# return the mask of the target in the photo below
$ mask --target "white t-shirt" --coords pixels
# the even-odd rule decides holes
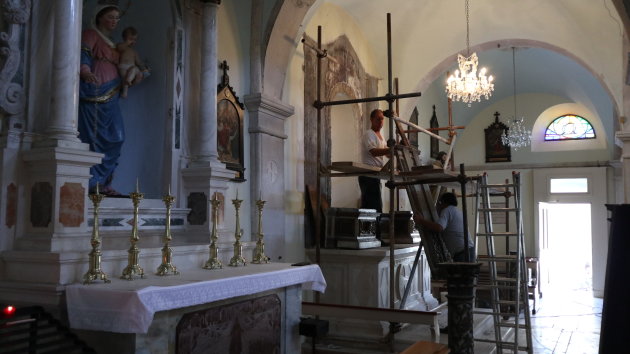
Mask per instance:
[[[385,156],[374,157],[369,151],[375,148],[385,148],[387,147],[386,143],[384,139],[379,139],[376,133],[372,129],[368,129],[363,136],[363,142],[364,140],[362,156],[363,154],[363,163],[374,166],[383,167],[385,164]]]
[[[443,229],[441,234],[447,248],[452,255],[460,252],[464,250],[464,234],[463,215],[461,210],[454,206],[450,205],[441,211],[437,223],[441,225]],[[470,237],[469,240],[469,247],[473,247],[475,245]]]

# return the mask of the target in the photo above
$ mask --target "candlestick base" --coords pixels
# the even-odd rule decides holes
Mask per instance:
[[[171,263],[172,255],[172,249],[166,246],[162,250],[162,262],[158,268],[157,267],[156,275],[161,276],[174,275],[178,275],[180,274],[176,267]]]
[[[252,262],[252,263],[257,264],[268,263],[270,262],[270,258],[264,254],[264,244],[260,238],[257,242],[256,247],[254,251],[254,256]]]
[[[90,284],[97,280],[101,280],[105,283],[109,283],[111,282],[108,278],[106,274],[100,269],[100,265],[101,253],[93,251],[89,253],[90,261],[90,266],[88,270],[83,277],[84,281],[83,284]]]
[[[218,249],[216,245],[216,243],[213,239],[209,247],[209,259],[208,259],[203,267],[205,269],[222,269],[223,266],[221,261],[218,258]]]
[[[144,272],[143,268],[138,265],[128,265],[123,271],[121,278],[121,279],[130,280],[134,280],[134,276],[139,276],[140,278],[144,278]]]
[[[138,262],[139,254],[139,248],[131,246],[133,247],[128,251],[129,255],[129,260],[128,265],[124,269],[122,274],[121,279],[129,280],[133,280],[135,275],[139,276],[140,278],[144,278],[144,272],[143,268],[139,266]]]
[[[236,241],[234,245],[234,255],[231,259],[229,263],[229,267],[230,266],[236,267],[240,265],[245,266],[248,264],[242,255],[242,245],[240,241]]]
[[[205,269],[222,269],[223,266],[221,261],[215,258],[216,259],[209,259],[205,264],[203,267]]]
[[[95,282],[97,280],[101,280],[105,283],[111,283],[111,280],[109,280],[106,274],[102,271],[97,271],[93,272],[87,272],[84,276],[83,278],[84,280],[83,284],[91,284]]]

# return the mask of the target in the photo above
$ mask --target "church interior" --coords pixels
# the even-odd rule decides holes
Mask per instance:
[[[583,321],[593,339],[576,344],[602,353],[617,352],[630,310],[630,288],[621,280],[629,262],[623,258],[630,191],[630,85],[630,0],[435,1],[415,0],[2,0],[0,27],[0,271],[0,347],[29,353],[22,345],[51,347],[54,352],[143,353],[400,353],[572,352],[541,345],[541,338],[557,329],[545,321],[561,312],[570,321],[576,310],[563,308],[569,299],[581,299],[593,316]],[[432,224],[439,223],[444,192],[456,194],[463,246],[469,241],[475,254],[460,260]],[[365,164],[366,132],[382,133],[384,165]],[[382,212],[364,203],[362,176],[377,178]],[[62,334],[58,343],[49,329],[33,330],[40,321]],[[372,112],[383,112],[383,126],[375,130]],[[514,304],[503,303],[503,296],[513,297]]]

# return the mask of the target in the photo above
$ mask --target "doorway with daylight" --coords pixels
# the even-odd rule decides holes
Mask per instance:
[[[533,170],[534,211],[536,236],[534,241],[540,269],[539,284],[543,294],[556,288],[570,291],[584,289],[596,297],[603,297],[608,245],[608,216],[605,204],[609,202],[607,192],[610,175],[608,167],[581,167],[577,168],[550,168]]]
[[[540,243],[541,259],[546,265],[541,278],[545,283],[541,284],[543,288],[553,292],[563,292],[579,290],[586,291],[592,291],[592,248],[591,203],[540,203],[539,205],[539,214],[541,218]]]

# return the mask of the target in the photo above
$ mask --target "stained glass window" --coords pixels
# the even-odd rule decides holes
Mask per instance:
[[[545,132],[545,141],[567,140],[586,139],[595,139],[595,133],[594,129],[588,120],[580,116],[572,114],[566,114],[555,119],[550,123]]]

